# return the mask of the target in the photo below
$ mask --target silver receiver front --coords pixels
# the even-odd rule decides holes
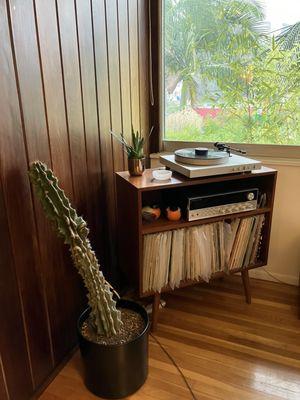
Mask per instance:
[[[255,210],[258,204],[258,191],[257,187],[252,189],[242,190],[206,195],[204,196],[188,197],[187,206],[187,215],[188,221],[192,221],[202,219],[224,215],[238,213],[246,211]]]

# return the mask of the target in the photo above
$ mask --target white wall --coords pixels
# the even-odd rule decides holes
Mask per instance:
[[[264,165],[278,170],[278,174],[272,225],[269,255],[269,261],[266,270],[270,272],[276,278],[287,283],[298,285],[300,269],[300,165],[299,161],[297,162],[277,160],[266,160],[262,160]],[[251,271],[251,276],[268,280],[274,280],[262,268]]]
[[[250,275],[259,279],[272,280],[279,280],[289,284],[298,285],[299,281],[300,267],[300,161],[291,161],[284,159],[262,159],[263,165],[273,168],[278,170],[278,174],[272,225],[268,265],[264,268],[260,268],[250,271]],[[152,167],[156,167],[160,165],[158,161],[158,155],[152,155]],[[273,278],[265,271],[267,271],[275,278]]]

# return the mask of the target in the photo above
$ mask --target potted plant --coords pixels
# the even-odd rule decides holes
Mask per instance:
[[[52,221],[56,232],[70,248],[71,256],[74,264],[82,278],[87,291],[88,307],[79,318],[78,323],[79,344],[85,371],[85,383],[89,390],[99,396],[107,398],[119,398],[127,396],[136,391],[145,382],[148,371],[148,338],[149,322],[147,314],[144,308],[135,302],[120,299],[116,292],[105,279],[100,269],[98,261],[88,238],[89,231],[85,222],[71,205],[63,190],[58,186],[58,180],[46,165],[38,161],[31,164],[29,172],[29,176],[37,195],[48,218]],[[115,301],[114,296],[119,298]]]
[[[132,125],[131,134],[131,138],[132,144],[128,144],[127,140],[125,138],[123,133],[120,134],[120,137],[115,134],[115,133],[111,131],[112,136],[116,138],[124,147],[125,152],[126,151],[128,159],[128,170],[131,176],[140,176],[143,174],[145,167],[145,158],[143,149],[145,141],[144,137],[137,131],[135,132]],[[151,134],[150,131],[149,138]]]

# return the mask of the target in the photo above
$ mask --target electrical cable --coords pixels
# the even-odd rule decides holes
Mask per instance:
[[[290,283],[285,282],[279,279],[269,272],[267,269],[263,268],[262,269],[263,271],[271,277],[271,278],[280,283],[290,285]]]
[[[180,374],[183,380],[191,395],[193,399],[194,400],[198,400],[192,389],[185,376],[173,358],[160,342],[151,332],[150,335],[152,337],[162,350],[167,356],[172,363]]]

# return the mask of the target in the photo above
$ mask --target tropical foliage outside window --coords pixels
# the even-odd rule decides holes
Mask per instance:
[[[223,141],[245,143],[300,144],[300,0],[266,0],[262,2],[251,0],[164,0],[164,18],[165,114],[165,138],[170,140],[215,141]],[[294,6],[288,13],[275,14],[277,24],[274,30],[274,20],[268,20],[267,6],[272,8],[272,4],[281,3],[285,7]],[[283,19],[278,24],[278,17]]]

